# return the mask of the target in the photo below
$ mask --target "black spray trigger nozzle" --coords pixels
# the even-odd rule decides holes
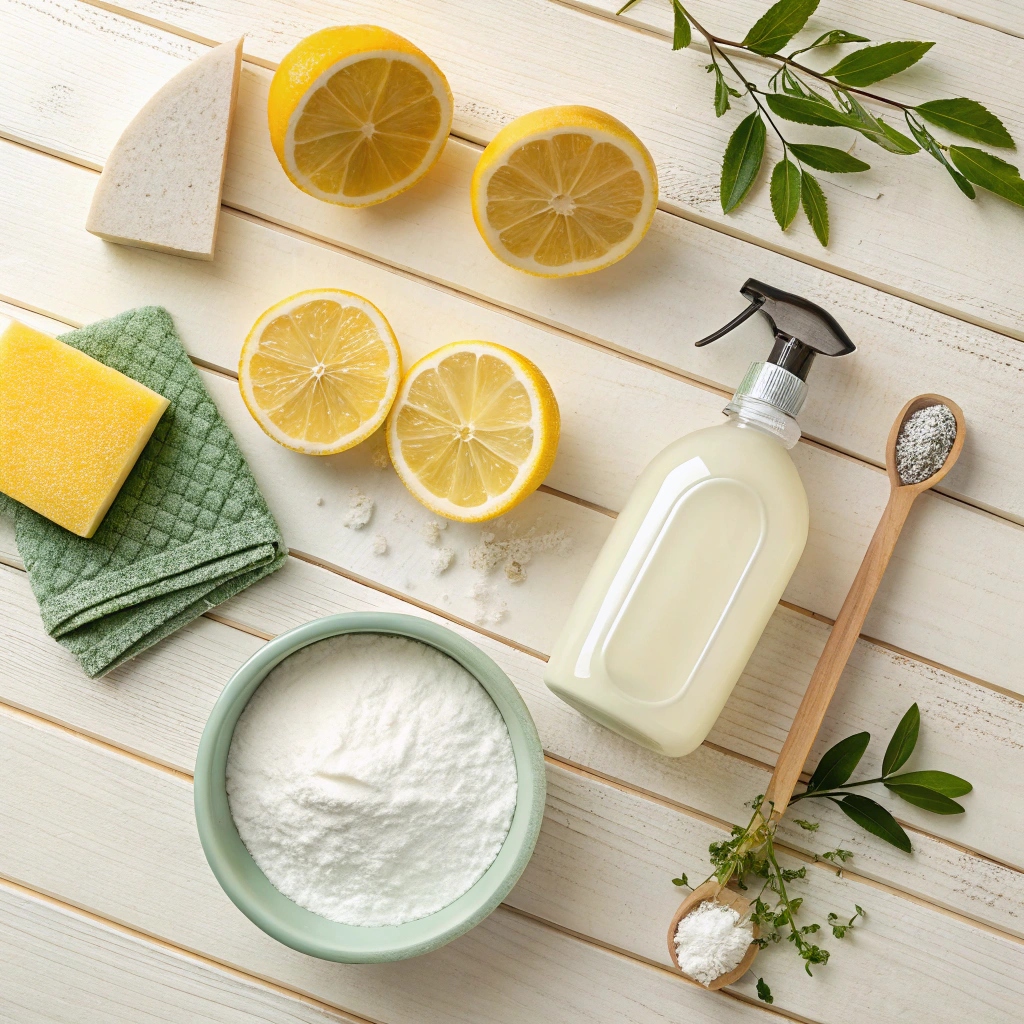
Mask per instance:
[[[741,289],[741,293],[750,300],[750,305],[724,327],[697,342],[698,347],[709,344],[731,331],[757,312],[761,312],[771,325],[776,342],[767,360],[805,381],[815,354],[837,357],[855,351],[855,345],[843,329],[828,311],[804,298],[749,278]]]

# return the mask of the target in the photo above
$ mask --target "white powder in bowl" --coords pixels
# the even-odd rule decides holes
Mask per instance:
[[[712,901],[704,901],[680,920],[675,935],[675,947],[680,968],[685,974],[707,986],[718,977],[735,969],[743,958],[753,938],[753,930],[749,920],[741,922],[738,912],[731,907]]]
[[[397,925],[435,913],[468,891],[495,859],[507,834],[516,805],[517,777],[513,752],[505,722],[483,687],[458,663],[428,645],[393,635],[348,634],[318,642],[287,658],[265,678],[239,717],[229,752],[225,779],[230,809],[241,838],[259,868],[279,891],[301,906],[334,922],[366,926]]]

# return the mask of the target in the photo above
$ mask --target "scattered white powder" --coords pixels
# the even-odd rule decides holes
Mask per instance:
[[[386,470],[390,465],[390,460],[387,449],[385,444],[380,444],[373,452],[371,457],[374,467],[379,470]]]
[[[454,549],[448,547],[444,547],[436,551],[432,557],[430,567],[432,575],[438,576],[444,573],[451,565],[455,555]]]
[[[396,925],[435,913],[466,892],[493,862],[507,834],[516,805],[517,774],[507,727],[486,691],[454,660],[419,642],[393,636],[349,634],[315,643],[286,659],[266,677],[239,718],[228,755],[226,782],[231,814],[250,854],[274,887],[301,906],[334,922],[366,926]]]
[[[372,551],[374,555],[382,556],[386,554],[388,550],[387,538],[382,534],[375,534],[372,540]]]
[[[498,538],[495,533],[486,531],[481,534],[480,543],[469,551],[471,567],[475,570],[487,574],[501,566],[505,576],[510,582],[519,583],[527,579],[525,566],[529,564],[535,554],[550,551],[562,556],[571,552],[572,542],[565,530],[559,529],[540,533],[535,526],[524,533],[518,533],[514,524],[510,524],[507,536]]]
[[[904,422],[898,435],[895,452],[898,475],[903,484],[917,484],[930,478],[943,466],[956,438],[956,418],[946,405],[938,404],[923,408],[914,413]]]
[[[441,536],[442,531],[446,530],[448,526],[447,521],[434,519],[436,520],[430,520],[423,524],[420,531],[422,538],[431,546],[436,546],[440,544]]]
[[[343,526],[356,530],[361,529],[369,523],[372,517],[375,506],[374,500],[357,489],[352,489],[350,496],[349,508],[342,520]]]
[[[474,603],[474,610],[473,621],[479,625],[497,625],[505,619],[507,612],[507,605],[505,601],[497,596],[493,588],[482,582],[476,582],[468,593]]]
[[[714,901],[705,901],[680,920],[675,936],[675,944],[679,965],[683,972],[706,986],[717,978],[738,967],[753,938],[753,931],[749,920],[742,922],[737,910]]]

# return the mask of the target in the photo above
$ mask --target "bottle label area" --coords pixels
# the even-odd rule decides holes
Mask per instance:
[[[702,460],[696,457],[670,472],[629,546],[584,643],[576,667],[577,678],[601,674],[624,695],[643,702],[665,702],[679,698],[720,635],[736,597],[763,544],[767,526],[764,505],[757,492],[739,480],[711,476]]]

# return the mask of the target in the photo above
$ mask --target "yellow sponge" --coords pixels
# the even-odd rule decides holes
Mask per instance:
[[[57,339],[13,321],[0,334],[0,491],[81,537],[92,537],[169,404],[168,399]]]

